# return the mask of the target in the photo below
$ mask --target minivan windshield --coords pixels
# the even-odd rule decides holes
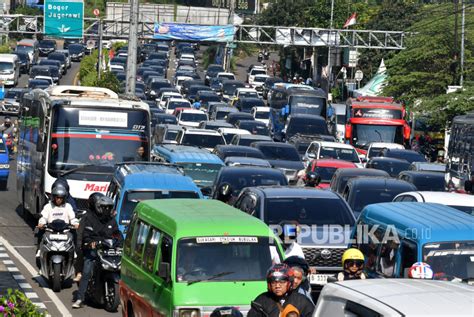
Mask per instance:
[[[296,149],[292,147],[280,146],[275,145],[263,146],[262,147],[261,145],[257,147],[261,150],[265,157],[265,159],[276,160],[300,161],[300,158]]]
[[[17,45],[16,47],[16,51],[19,52],[24,52],[29,53],[34,51],[34,47],[33,46],[23,45]]]
[[[0,62],[0,72],[11,71],[13,71],[13,63],[9,62]]]
[[[197,186],[201,187],[205,187],[212,186],[216,177],[218,173],[223,166],[219,164],[205,163],[177,163],[184,171],[184,175],[191,177]]]
[[[221,135],[216,135],[196,134],[192,134],[186,133],[183,138],[181,143],[184,145],[197,146],[195,147],[213,148],[220,144],[224,144],[224,140]]]
[[[331,147],[323,146],[320,151],[319,158],[332,159],[338,159],[356,163],[360,163],[358,156],[355,150],[356,149]]]
[[[296,221],[300,224],[321,226],[326,225],[339,225],[341,226],[354,224],[354,219],[351,215],[349,210],[344,203],[342,199],[313,198],[293,197],[285,197],[281,198],[267,198],[265,201],[265,223],[270,225],[275,224],[279,224],[291,221]]]
[[[474,280],[474,241],[460,241],[458,242],[449,242],[425,244],[423,248],[423,261],[430,265],[434,273],[434,279],[451,281],[456,278],[468,282]]]
[[[185,191],[156,190],[152,191],[128,191],[125,193],[120,211],[119,220],[119,224],[129,224],[131,218],[134,210],[137,204],[142,201],[149,200],[159,199],[182,198],[193,198],[198,199],[200,195],[196,192],[192,191]]]
[[[264,281],[266,277],[266,273],[269,267],[274,263],[279,263],[281,259],[276,246],[268,237],[256,237],[244,236],[240,237],[230,236],[213,236],[209,237],[201,237],[181,239],[178,243],[177,250],[176,282],[220,282],[227,281],[231,282],[238,281]]]

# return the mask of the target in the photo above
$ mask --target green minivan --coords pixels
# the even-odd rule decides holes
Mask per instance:
[[[216,307],[229,306],[236,306],[245,314],[250,308],[251,301],[258,295],[266,290],[266,273],[272,264],[281,262],[283,258],[283,250],[272,230],[259,220],[219,201],[213,200],[174,199],[143,201],[137,205],[124,245],[121,274],[120,293],[122,308],[122,316],[208,317]]]

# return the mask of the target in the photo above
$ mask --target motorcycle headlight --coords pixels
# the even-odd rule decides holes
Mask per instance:
[[[200,317],[200,313],[199,309],[180,309],[179,312],[179,317]]]

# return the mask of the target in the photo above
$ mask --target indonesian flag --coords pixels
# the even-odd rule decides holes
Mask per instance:
[[[348,19],[345,23],[343,27],[343,28],[347,28],[348,27],[356,24],[357,13],[353,13]]]

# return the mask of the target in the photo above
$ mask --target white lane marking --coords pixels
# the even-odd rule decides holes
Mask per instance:
[[[34,292],[27,292],[23,293],[26,294],[24,295],[30,299],[34,299],[39,298],[37,294]]]
[[[36,246],[12,246],[16,249],[31,248],[36,248]]]
[[[24,276],[20,274],[16,274],[18,275],[13,275],[13,278],[16,280],[26,280]]]
[[[10,272],[19,272],[19,269],[16,267],[7,267],[7,270]]]
[[[28,283],[18,283],[20,287],[20,288],[25,289],[32,289],[32,286]]]
[[[72,317],[72,315],[63,303],[53,291],[49,289],[45,280],[37,275],[37,270],[35,270],[33,266],[24,258],[15,249],[7,240],[0,236],[0,241],[5,247],[12,255],[14,257],[27,269],[31,276],[37,280],[40,284],[47,295],[52,301],[60,313],[61,316],[66,317]]]
[[[4,247],[0,247],[0,251],[5,251],[5,248]]]
[[[3,260],[3,263],[6,265],[14,265],[14,262],[11,260]]]
[[[8,254],[4,253],[0,253],[0,258],[8,258],[9,257]]]
[[[43,303],[32,303],[39,308],[43,309],[47,309],[46,305]]]

